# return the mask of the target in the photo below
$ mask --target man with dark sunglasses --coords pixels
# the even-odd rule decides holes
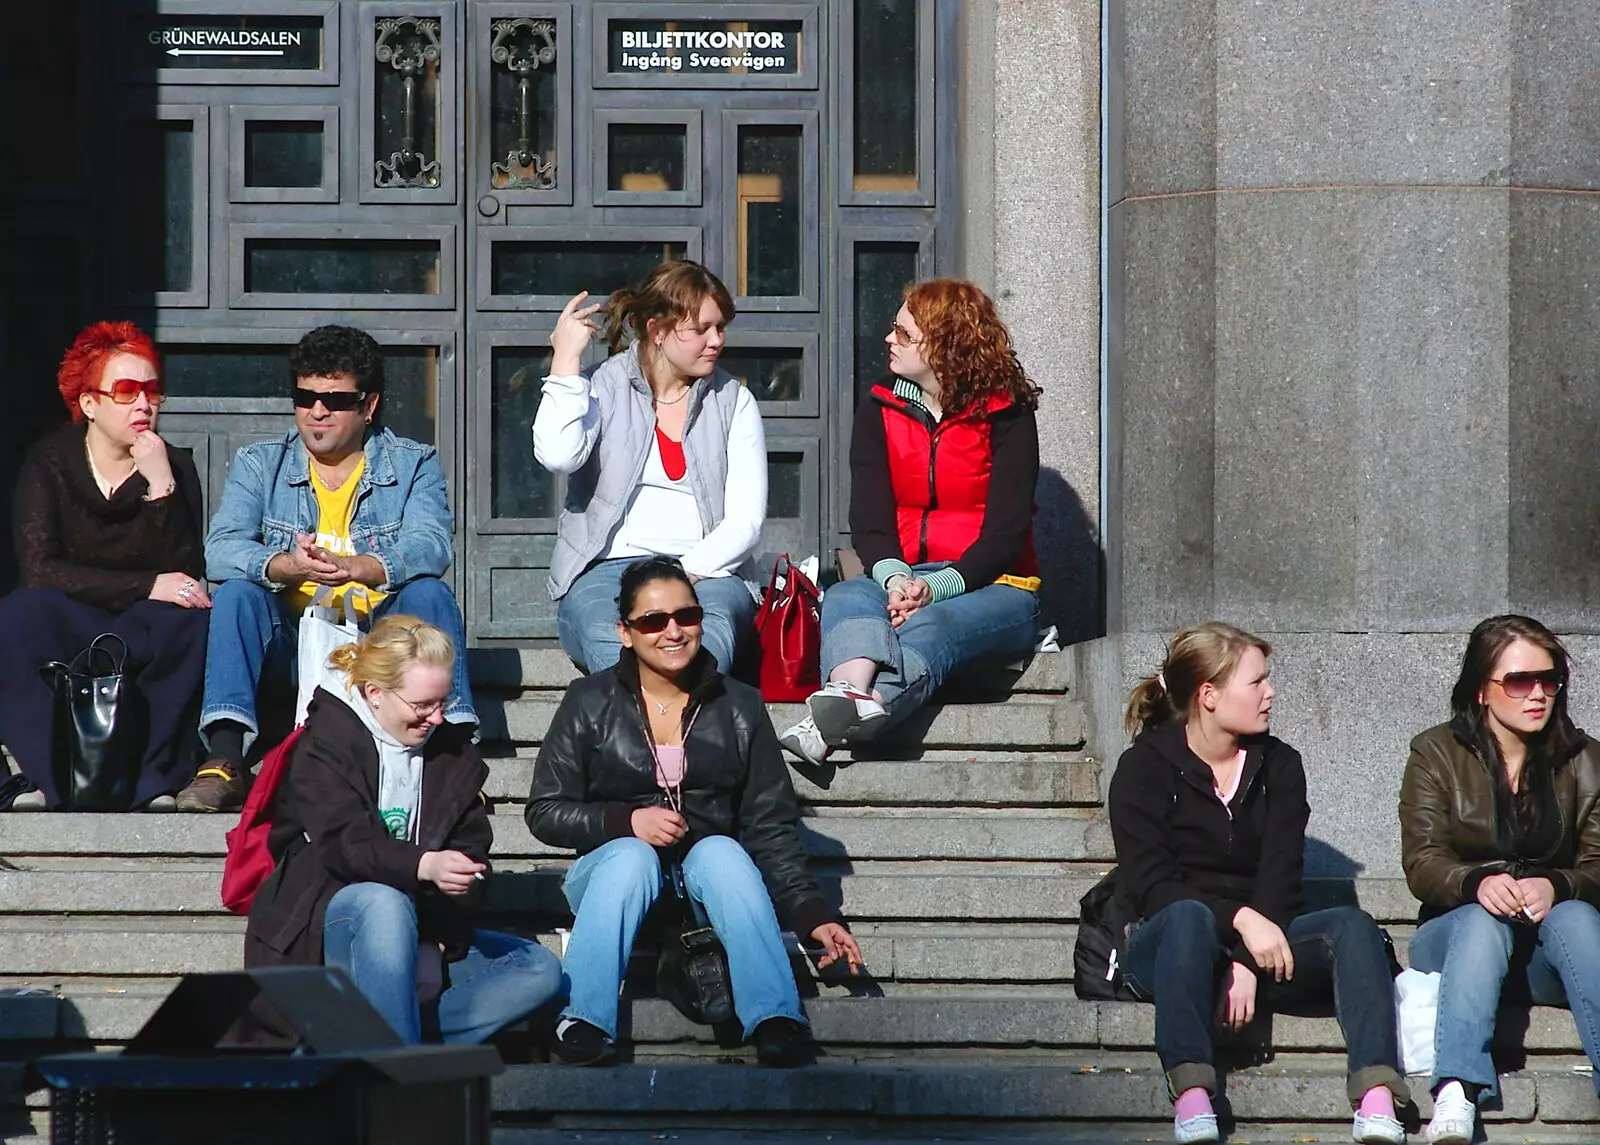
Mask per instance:
[[[288,362],[296,428],[238,451],[206,542],[207,576],[221,582],[215,594],[200,725],[210,758],[178,800],[179,810],[231,810],[242,805],[247,784],[244,756],[260,731],[256,694],[263,675],[292,680],[300,615],[318,591],[328,587],[361,615],[408,614],[440,627],[464,650],[461,610],[443,578],[452,560],[453,523],[442,469],[433,446],[400,437],[375,423],[385,387],[381,349],[369,335],[353,328],[329,324],[312,331],[295,346]],[[477,724],[463,655],[458,654],[447,722]]]

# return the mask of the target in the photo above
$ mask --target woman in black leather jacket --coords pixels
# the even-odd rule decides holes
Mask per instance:
[[[797,800],[764,705],[757,690],[719,675],[713,658],[700,647],[702,612],[690,577],[674,558],[652,557],[630,565],[622,578],[618,630],[624,650],[617,666],[571,684],[540,748],[525,814],[532,834],[550,845],[574,848],[581,855],[567,874],[563,889],[576,917],[564,962],[570,1000],[557,1026],[556,1053],[571,1064],[595,1064],[610,1058],[617,1022],[619,989],[639,926],[663,887],[663,861],[680,863],[688,892],[703,906],[727,953],[737,1016],[763,1065],[799,1065],[807,1055],[806,1025],[777,919],[824,946],[820,966],[845,958],[854,973],[861,963],[859,948],[811,879],[797,834]]]

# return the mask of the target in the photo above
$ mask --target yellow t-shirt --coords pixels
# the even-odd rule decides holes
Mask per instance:
[[[311,467],[311,481],[320,511],[315,544],[331,553],[341,556],[353,556],[357,554],[349,535],[356,498],[365,462],[364,456],[343,484],[333,489],[328,488],[316,473],[315,466]],[[310,604],[317,589],[323,586],[306,581],[291,597],[291,607],[296,611],[302,610]],[[388,595],[370,587],[365,587],[367,607],[363,607],[358,596],[354,606],[358,615],[363,616]],[[333,593],[335,601],[341,600],[356,584],[340,585]]]

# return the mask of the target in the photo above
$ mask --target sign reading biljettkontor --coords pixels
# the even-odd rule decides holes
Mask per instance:
[[[800,70],[801,21],[655,20],[609,20],[609,71],[614,74],[738,74],[761,73],[795,74]]]
[[[317,70],[323,65],[323,20],[319,17],[289,16],[170,16],[149,15],[128,17],[129,61],[140,69]]]

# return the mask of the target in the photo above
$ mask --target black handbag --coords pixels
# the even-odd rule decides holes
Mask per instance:
[[[1074,950],[1074,989],[1079,998],[1089,1000],[1124,1001],[1140,1001],[1123,976],[1119,963],[1129,928],[1138,918],[1120,889],[1115,867],[1080,899],[1078,933]]]
[[[78,811],[126,811],[132,807],[141,763],[141,737],[136,726],[138,719],[131,683],[126,676],[127,645],[119,636],[108,632],[97,637],[69,663],[52,662],[39,669],[53,687],[52,769],[63,810]]]
[[[725,949],[706,917],[703,907],[688,892],[680,864],[674,861],[667,867],[666,877],[681,910],[681,921],[670,927],[664,935],[657,966],[657,991],[692,1022],[711,1026],[734,1018],[733,994]]]

